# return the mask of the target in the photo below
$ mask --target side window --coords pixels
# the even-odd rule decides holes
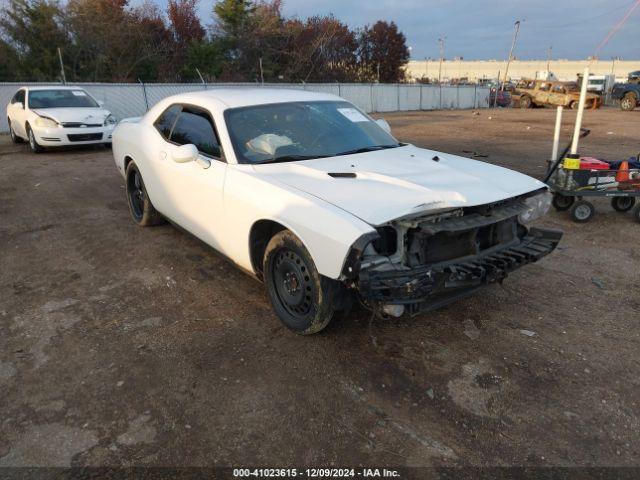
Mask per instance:
[[[14,96],[11,101],[12,104],[17,103],[22,103],[24,106],[25,100],[25,91],[23,90],[19,90]]]
[[[202,110],[191,107],[185,106],[179,116],[172,131],[170,140],[180,145],[189,144],[194,144],[200,153],[220,159],[221,153],[220,147],[212,121],[208,113]]]
[[[182,107],[179,105],[173,105],[164,111],[157,119],[154,124],[155,127],[166,140],[169,140],[172,128],[179,113]]]

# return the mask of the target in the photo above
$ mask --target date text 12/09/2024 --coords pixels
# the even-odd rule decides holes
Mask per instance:
[[[306,468],[302,469],[290,468],[262,468],[252,469],[238,468],[233,470],[233,477],[238,478],[336,478],[400,478],[400,474],[397,470],[382,468]]]

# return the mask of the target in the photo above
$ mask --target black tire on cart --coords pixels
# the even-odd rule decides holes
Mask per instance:
[[[613,197],[611,200],[612,207],[619,212],[627,212],[631,210],[635,205],[636,201],[634,197]]]
[[[640,205],[636,206],[632,213],[632,214],[636,221],[638,221],[640,224]]]
[[[553,197],[552,204],[557,211],[565,211],[569,209],[573,205],[575,201],[575,197],[571,196],[565,196],[556,192]]]
[[[570,212],[572,218],[575,222],[580,223],[585,223],[591,220],[595,213],[595,209],[593,205],[589,202],[584,200],[579,200],[571,207]]]

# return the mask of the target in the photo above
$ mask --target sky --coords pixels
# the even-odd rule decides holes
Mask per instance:
[[[503,59],[507,57],[513,36],[515,20],[522,21],[514,55],[521,59],[545,59],[551,45],[553,59],[583,59],[593,54],[597,46],[634,3],[632,0],[453,0],[284,0],[284,15],[305,18],[312,15],[333,13],[336,17],[354,28],[380,20],[395,21],[407,38],[407,43],[411,48],[412,59],[421,60],[426,57],[439,58],[438,39],[445,35],[445,58],[462,57],[466,59]],[[598,55],[601,60],[619,57],[626,59],[640,59],[640,6]],[[213,0],[200,0],[199,10],[203,23],[209,25],[212,21]],[[166,0],[154,0],[162,8],[166,8]],[[132,0],[133,5],[142,0]]]

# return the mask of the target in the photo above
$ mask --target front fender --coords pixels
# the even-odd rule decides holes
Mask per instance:
[[[262,178],[247,165],[230,165],[225,184],[225,214],[231,227],[224,246],[225,253],[246,270],[256,272],[251,260],[249,240],[249,233],[254,224],[261,220],[271,220],[284,226],[295,234],[304,244],[311,255],[320,274],[333,279],[339,279],[346,259],[354,242],[364,234],[374,232],[373,227],[347,212],[310,195],[280,184],[275,184]]]

